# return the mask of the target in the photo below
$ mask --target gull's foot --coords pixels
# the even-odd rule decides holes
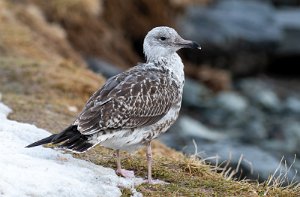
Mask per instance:
[[[170,183],[157,179],[150,179],[152,180],[147,179],[146,181],[145,179],[145,183],[152,184],[158,184],[165,185],[163,184],[168,184]]]
[[[122,176],[126,178],[135,178],[134,171],[124,170],[126,169],[119,169],[121,170],[116,170],[116,174]]]

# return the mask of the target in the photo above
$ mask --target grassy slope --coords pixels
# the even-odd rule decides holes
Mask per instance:
[[[69,47],[67,42],[61,37],[47,34],[47,31],[38,32],[34,26],[27,26],[38,20],[42,22],[42,18],[29,17],[25,21],[23,17],[31,14],[22,8],[22,15],[20,15],[20,8],[12,6],[8,3],[0,2],[0,20],[1,24],[0,33],[0,90],[4,102],[15,110],[9,117],[13,119],[34,124],[53,132],[58,132],[71,122],[77,113],[68,110],[68,106],[74,106],[80,109],[93,91],[103,84],[103,78],[90,72],[84,67],[83,62],[75,51],[63,54],[60,52]],[[156,142],[154,142],[154,177],[171,183],[167,185],[151,185],[145,184],[138,186],[137,190],[142,192],[146,196],[264,196],[265,192],[267,196],[299,196],[299,189],[286,189],[274,187],[268,187],[254,183],[242,182],[227,180],[221,175],[216,173],[200,161],[196,159],[187,157]],[[74,156],[105,166],[115,168],[115,163],[112,155],[112,151],[101,147],[97,147],[84,154]],[[141,150],[133,155],[124,154],[123,164],[125,168],[135,170],[138,176],[146,177],[145,151]],[[129,196],[131,191],[124,189],[123,196]],[[53,40],[60,40],[59,45],[53,45]],[[47,42],[50,36],[51,42]]]

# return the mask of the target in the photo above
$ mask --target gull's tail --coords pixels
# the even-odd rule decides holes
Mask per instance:
[[[60,148],[65,149],[76,152],[84,152],[93,146],[95,145],[91,143],[88,140],[88,136],[84,135],[81,134],[77,129],[77,125],[71,125],[60,133],[56,134],[54,134],[48,137],[35,142],[25,147],[28,148],[50,143],[55,145],[57,144],[59,149]]]

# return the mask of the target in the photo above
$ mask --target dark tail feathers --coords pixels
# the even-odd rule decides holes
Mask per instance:
[[[71,125],[60,133],[58,134],[54,134],[46,138],[42,139],[27,146],[25,147],[28,148],[50,143],[54,144],[59,144],[58,147],[61,148],[66,149],[77,152],[83,152],[87,150],[93,146],[93,144],[88,142],[88,136],[82,135],[77,129],[77,125]]]

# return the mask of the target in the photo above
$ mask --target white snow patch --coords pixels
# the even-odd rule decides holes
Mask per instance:
[[[141,184],[143,181],[141,178],[129,179],[118,177],[113,169],[107,168],[78,159],[73,158],[71,154],[64,154],[56,150],[41,147],[37,147],[28,149],[23,147],[35,141],[50,135],[50,133],[33,125],[10,120],[7,119],[7,115],[12,111],[0,101],[0,191],[0,196],[18,197],[23,196],[48,196],[62,197],[66,196],[79,197],[85,196],[94,197],[108,196],[112,197],[121,195],[120,188],[129,188],[133,191],[135,196],[141,196],[141,193],[136,192],[134,186]]]

